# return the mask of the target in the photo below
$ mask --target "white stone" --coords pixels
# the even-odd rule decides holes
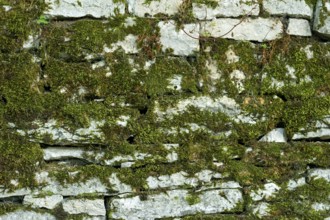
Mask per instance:
[[[5,189],[0,186],[0,198],[12,197],[19,196],[24,196],[32,193],[32,191],[31,190],[26,188],[18,189],[13,191]]]
[[[45,161],[58,160],[62,160],[71,158],[80,159],[84,159],[83,153],[84,155],[84,151],[82,148],[72,147],[48,147],[43,149],[44,155],[44,159]]]
[[[258,141],[263,142],[272,142],[283,143],[287,142],[287,136],[284,128],[276,128],[269,132]]]
[[[167,160],[167,162],[171,163],[177,161],[179,158],[178,153],[174,152],[170,152],[172,153],[167,154],[166,158]]]
[[[169,49],[173,50],[173,55],[185,56],[192,55],[200,50],[199,43],[199,31],[200,27],[199,24],[185,24],[182,29],[177,30],[174,20],[170,20],[165,22],[161,21],[158,25],[160,29],[160,42],[162,45],[162,50],[165,51]]]
[[[128,193],[132,192],[133,191],[131,187],[132,186],[130,186],[126,184],[121,182],[117,176],[117,175],[118,174],[115,173],[111,174],[111,175],[109,179],[109,183],[112,185],[112,189],[117,192],[121,194]]]
[[[135,152],[134,155],[121,155],[113,157],[112,159],[106,160],[104,162],[105,165],[112,165],[121,162],[123,163],[130,162],[132,166],[136,161],[141,160],[143,160],[148,157],[151,157],[151,155],[149,154],[137,152]]]
[[[27,211],[19,210],[13,212],[7,213],[4,215],[0,215],[0,220],[15,220],[19,219],[26,220],[56,220],[55,216],[51,215],[47,213],[39,213],[32,211]]]
[[[30,205],[34,208],[39,208],[54,209],[57,205],[61,203],[63,199],[63,196],[61,195],[54,195],[41,197],[37,197],[32,195],[27,195],[24,197],[23,204],[26,205]]]
[[[129,8],[129,12],[139,17],[152,17],[158,14],[171,15],[178,13],[180,5],[185,1],[181,0],[162,0],[152,1],[148,3],[147,4],[145,0],[129,0],[128,3]]]
[[[267,199],[271,198],[274,194],[280,190],[280,187],[274,183],[268,183],[264,184],[264,189],[259,189],[256,191],[252,191],[250,195],[253,201],[259,201],[263,199]]]
[[[33,35],[29,35],[27,40],[23,43],[23,47],[24,49],[28,49],[37,48],[39,44],[38,36]]]
[[[252,213],[258,217],[259,218],[261,218],[268,215],[269,213],[269,204],[264,202],[261,202],[259,203],[253,207],[253,209]]]
[[[7,5],[3,5],[2,7],[4,8],[6,12],[11,10],[13,8],[11,6]]]
[[[61,1],[55,0],[45,0],[45,3],[50,5],[50,9],[44,13],[53,16],[66,17],[77,18],[81,17],[90,16],[97,18],[104,17],[110,17],[116,15],[116,13],[123,14],[125,13],[125,4],[121,2],[114,3],[114,0],[92,0],[94,1],[86,0],[59,0]]]
[[[72,199],[68,200],[63,201],[63,210],[68,213],[71,214],[87,214],[93,216],[105,216],[106,212],[104,201],[103,199]]]
[[[304,48],[301,49],[306,53],[307,59],[312,59],[314,56],[314,52],[311,50],[312,46],[313,45],[308,45]]]
[[[110,218],[117,219],[152,219],[168,217],[178,217],[186,215],[192,215],[198,213],[210,214],[215,213],[228,212],[236,207],[239,203],[243,202],[242,192],[237,189],[227,189],[223,190],[214,190],[204,191],[197,195],[199,199],[198,203],[191,205],[188,204],[187,199],[190,196],[188,190],[176,190],[166,191],[166,193],[161,193],[148,195],[148,199],[143,201],[137,196],[125,198],[113,199],[110,203],[110,209],[112,210]]]
[[[312,205],[312,209],[314,209],[316,211],[325,211],[330,210],[330,204],[318,203],[313,203]]]
[[[311,29],[310,25],[308,20],[302,19],[298,19],[290,18],[289,21],[288,27],[286,32],[290,35],[301,36],[305,36],[307,37],[312,36]]]
[[[311,19],[313,15],[313,7],[308,4],[307,4],[305,0],[284,0],[286,1],[280,0],[264,0],[263,3],[263,7],[265,11],[272,15],[287,15],[291,17],[300,17]]]
[[[105,46],[104,48],[104,52],[107,53],[111,52],[111,53],[118,49],[118,48],[122,48],[124,50],[126,54],[135,54],[139,52],[139,50],[137,47],[137,36],[130,34],[128,34],[124,39],[124,40],[116,42],[116,43],[111,44],[111,48],[109,48]]]
[[[311,179],[319,179],[321,178],[327,181],[328,182],[330,182],[330,169],[312,169],[308,171],[308,177]]]
[[[295,134],[293,135],[292,140],[311,139],[320,138],[318,139],[325,140],[329,140],[330,138],[330,128],[328,124],[330,124],[330,118],[328,115],[327,117],[322,120],[324,121],[317,121],[315,127],[315,131],[303,132],[304,131]]]
[[[177,90],[177,91],[181,90],[182,87],[181,86],[182,78],[184,78],[180,75],[174,75],[172,78],[168,79],[169,83],[169,85],[167,87],[168,89]]]
[[[130,116],[127,116],[123,115],[119,117],[119,120],[117,120],[116,124],[123,127],[126,127],[129,119],[130,119]]]
[[[279,18],[255,18],[257,19],[248,18],[242,21],[239,19],[225,18],[217,19],[210,21],[203,22],[201,26],[201,36],[206,37],[213,37],[217,38],[219,37],[232,39],[239,40],[256,41],[260,42],[274,40],[282,37],[283,31],[283,25]]]
[[[296,180],[289,180],[287,189],[291,191],[292,190],[293,190],[298,187],[302,186],[306,184],[306,181],[304,177],[300,178]]]
[[[252,16],[257,16],[259,13],[260,8],[258,2],[254,0],[217,0],[218,4],[215,8],[210,7],[212,6],[207,6],[206,4],[194,3],[192,4],[193,8],[193,14],[195,18],[202,20],[209,20],[218,17],[230,17],[249,16],[254,15]]]
[[[243,72],[239,70],[235,70],[231,73],[230,74],[230,78],[234,83],[239,93],[243,92],[245,90],[244,87],[244,81],[246,77],[245,76],[244,72]]]
[[[317,4],[315,8],[315,15],[314,19],[313,30],[315,31],[322,36],[328,39],[330,39],[330,4],[329,2],[325,2],[325,5],[323,5],[324,0],[318,0]]]
[[[236,55],[234,51],[230,48],[229,47],[229,51],[228,49],[225,54],[226,54],[227,60],[226,60],[228,64],[235,63],[239,61],[240,57]]]

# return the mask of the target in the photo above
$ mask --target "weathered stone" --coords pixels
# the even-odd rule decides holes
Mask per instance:
[[[270,210],[269,208],[269,204],[265,202],[261,202],[256,205],[255,205],[252,207],[253,209],[252,213],[258,217],[259,218],[261,218],[268,215]]]
[[[125,4],[119,1],[107,0],[95,0],[91,1],[87,0],[63,0],[59,1],[55,0],[46,0],[45,2],[50,5],[50,9],[44,13],[51,16],[78,18],[80,17],[91,16],[96,18],[105,17],[110,17],[115,15],[116,13],[123,14],[125,13]]]
[[[289,180],[288,184],[287,186],[288,190],[293,190],[298,187],[302,186],[306,184],[306,180],[303,176],[302,178],[300,178],[296,180]]]
[[[192,215],[198,213],[203,213],[207,214],[224,212],[229,213],[234,210],[237,211],[243,209],[240,205],[243,201],[242,192],[238,189],[220,189],[216,190],[204,191],[196,195],[190,195],[187,190],[176,190],[166,191],[166,193],[161,193],[148,195],[147,200],[141,200],[139,196],[115,199],[110,201],[110,210],[111,215],[110,218],[117,219],[151,219],[169,217],[178,217],[186,215]]]
[[[308,178],[311,179],[319,179],[321,178],[327,181],[328,182],[330,182],[330,169],[322,169],[316,168],[318,169],[310,169],[308,172]]]
[[[278,0],[264,0],[263,3],[263,7],[266,12],[272,15],[281,15],[279,16],[287,15],[290,17],[297,17],[302,18],[300,17],[311,19],[313,14],[313,6],[308,4],[305,0],[284,0],[286,1]]]
[[[70,214],[87,214],[93,216],[105,216],[106,212],[104,201],[103,199],[68,199],[70,200],[65,200],[63,203],[63,207],[64,211]]]
[[[20,211],[11,212],[1,216],[0,217],[1,220],[12,220],[16,219],[33,220],[56,220],[56,218],[54,216],[47,213],[39,213],[32,211],[26,211],[18,210]]]
[[[178,13],[180,5],[185,1],[181,0],[163,0],[146,2],[145,0],[129,0],[128,3],[129,8],[129,12],[137,16],[142,17],[152,17],[158,14],[169,15],[173,15],[177,13]]]
[[[125,53],[130,54],[135,54],[139,52],[136,41],[137,41],[137,36],[135,36],[131,34],[128,34],[124,39],[124,40],[116,42],[116,43],[111,44],[111,48],[109,48],[106,46],[104,47],[104,51],[105,53],[109,53],[113,52],[119,48],[121,47],[125,52]]]
[[[291,18],[290,17],[288,27],[286,32],[290,35],[301,36],[308,36],[306,37],[312,36],[310,25],[308,20],[301,19],[297,19]]]
[[[322,120],[324,121],[317,121],[315,127],[315,131],[311,131],[304,133],[305,132],[299,133],[297,133],[293,135],[292,140],[312,139],[330,140],[330,126],[329,128],[330,121],[330,117],[327,117]]]
[[[239,40],[257,41],[260,42],[273,40],[277,39],[281,37],[283,33],[283,25],[279,19],[275,18],[257,18],[255,19],[249,18],[242,20],[238,19],[226,18],[203,22],[201,26],[201,36],[206,37],[212,37],[219,38],[217,37]]]
[[[55,195],[40,197],[30,195],[26,195],[24,198],[23,203],[25,205],[30,205],[34,208],[39,208],[54,209],[58,204],[62,202],[63,198],[63,196],[61,195]]]
[[[217,0],[218,5],[214,8],[205,4],[198,3],[194,3],[192,4],[193,8],[193,14],[195,18],[202,20],[209,20],[218,17],[232,17],[247,16],[245,15],[252,16],[257,16],[259,13],[260,8],[258,2],[254,0],[224,0],[226,1],[221,0]]]
[[[158,27],[159,25],[160,31],[160,42],[162,45],[162,50],[165,51],[169,49],[175,55],[184,56],[193,55],[194,53],[199,51],[199,24],[188,24],[184,25],[182,29],[177,30],[174,20],[170,20],[165,22],[159,22]]]
[[[26,188],[14,190],[15,191],[11,191],[7,189],[5,189],[1,187],[0,188],[0,198],[12,197],[17,196],[23,196],[31,194],[32,192],[31,190]]]
[[[259,201],[265,199],[267,200],[268,199],[272,197],[273,197],[274,194],[280,190],[280,187],[274,183],[268,183],[264,184],[264,189],[259,189],[256,191],[252,191],[250,195],[253,201]]]
[[[330,2],[328,1],[326,1],[318,0],[315,10],[315,15],[313,27],[313,30],[320,35],[328,39],[330,39]]]
[[[287,137],[284,128],[275,128],[264,136],[258,141],[262,142],[287,142]]]
[[[43,149],[44,155],[44,160],[46,161],[59,160],[72,159],[70,158],[80,159],[84,159],[84,151],[82,148],[74,147],[49,147]]]

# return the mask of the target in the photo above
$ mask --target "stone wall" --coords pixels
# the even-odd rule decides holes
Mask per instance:
[[[330,219],[330,2],[325,0],[94,0],[0,0],[0,219],[243,219]]]

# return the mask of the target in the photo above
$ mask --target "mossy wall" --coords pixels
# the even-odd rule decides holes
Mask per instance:
[[[275,12],[268,8],[267,1],[237,1],[233,7],[220,1],[183,0],[179,1],[96,1],[90,12],[88,1],[0,0],[0,189],[0,216],[9,219],[21,210],[23,214],[39,219],[113,219],[330,219],[330,119],[330,45],[327,33],[312,24],[317,1],[293,1],[284,7],[284,12]],[[311,16],[292,11],[290,4],[309,8],[312,12]],[[111,14],[97,16],[98,10],[111,7]],[[201,18],[197,11],[204,7],[210,17]],[[232,17],[221,13],[222,7],[229,11],[234,7]],[[327,9],[328,1],[318,1],[322,11]],[[322,13],[322,27],[326,25],[328,13]],[[265,30],[269,32],[269,36],[256,36]],[[301,26],[297,30],[293,26],[297,19]],[[61,12],[61,3],[67,12]]]

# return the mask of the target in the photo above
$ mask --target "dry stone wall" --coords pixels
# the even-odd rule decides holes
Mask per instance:
[[[325,0],[94,0],[0,0],[0,219],[189,219],[330,219],[330,2]]]

